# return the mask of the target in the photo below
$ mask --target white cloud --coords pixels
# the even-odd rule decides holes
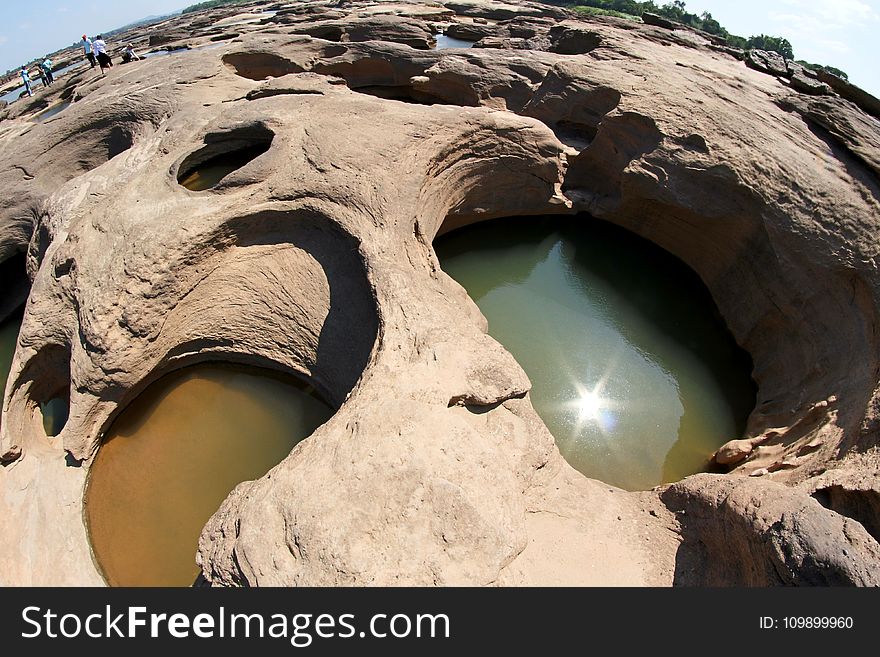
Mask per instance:
[[[823,59],[830,55],[847,55],[854,54],[852,43],[855,34],[877,28],[871,24],[880,21],[880,16],[868,3],[858,0],[781,0],[786,7],[785,11],[772,11],[767,15],[772,24],[770,33],[782,34],[793,43],[797,55],[801,57]]]
[[[0,35],[0,46],[8,41],[8,39],[6,36],[2,35]]]
[[[782,27],[793,33],[808,35],[813,35],[819,33],[828,27],[818,17],[808,15],[772,12],[769,15],[770,19]]]
[[[817,46],[822,50],[826,52],[831,52],[839,54],[851,54],[854,52],[852,47],[848,44],[844,42],[835,40],[821,40],[817,42]]]
[[[784,37],[791,42],[796,58],[812,62],[835,66],[847,72],[854,83],[880,97],[880,69],[877,65],[877,42],[880,35],[880,0],[741,0],[737,3],[718,0],[703,0],[719,8],[717,13],[722,16],[720,6],[741,7],[739,14],[731,9],[731,19],[719,18],[732,31],[746,36],[761,33]],[[698,6],[700,0],[687,0],[688,5]],[[742,21],[736,25],[731,24],[734,19]]]
[[[56,10],[59,13],[64,13],[68,11],[68,7],[64,6],[60,7]]]
[[[833,29],[880,21],[880,14],[869,4],[860,0],[782,0],[784,4],[791,6],[801,18],[808,19],[816,22],[826,29]],[[790,16],[793,14],[780,14],[786,16]]]

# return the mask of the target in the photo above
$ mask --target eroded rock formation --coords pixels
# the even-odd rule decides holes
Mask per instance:
[[[220,585],[361,584],[878,584],[879,415],[877,230],[880,225],[880,122],[830,87],[817,96],[788,78],[757,71],[696,33],[611,19],[577,19],[553,6],[462,2],[300,2],[255,20],[225,9],[171,19],[139,37],[190,51],[127,64],[103,77],[88,69],[47,93],[9,106],[0,125],[0,257],[19,286],[4,286],[3,316],[29,295],[0,427],[0,579],[6,584],[100,584],[82,519],[82,488],[104,432],[118,412],[150,382],[172,369],[203,360],[235,360],[306,376],[339,411],[263,479],[239,484],[203,530],[197,559],[208,582]],[[745,439],[722,452],[730,474],[697,476],[652,491],[629,493],[586,478],[567,465],[529,402],[529,380],[510,354],[486,334],[486,321],[460,287],[442,272],[430,244],[437,234],[485,218],[562,212],[605,218],[651,240],[684,260],[707,284],[736,339],[752,354],[759,397]],[[178,173],[211,156],[263,144],[267,148],[212,189],[194,193],[177,184]],[[70,418],[58,437],[45,436],[38,405],[58,393],[69,397]],[[437,29],[481,39],[480,49],[430,50]],[[34,113],[60,99],[75,101],[55,117],[37,124]]]

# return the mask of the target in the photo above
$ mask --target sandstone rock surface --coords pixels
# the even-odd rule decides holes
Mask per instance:
[[[86,69],[40,97],[11,104],[0,124],[0,263],[4,268],[3,317],[28,297],[0,425],[0,582],[7,584],[100,584],[82,518],[82,488],[102,438],[116,414],[149,383],[174,369],[208,359],[269,366],[307,378],[338,411],[265,477],[238,485],[203,530],[197,558],[207,581],[215,585],[518,584],[832,584],[877,585],[880,404],[880,245],[880,121],[833,90],[820,98],[744,64],[704,39],[606,19],[579,19],[544,4],[461,2],[311,2],[285,7],[258,23],[216,25],[237,12],[217,10],[176,17],[151,28],[166,46],[187,42],[192,50],[115,67],[106,77]],[[486,321],[461,287],[442,272],[430,243],[441,232],[487,218],[554,213],[611,221],[653,241],[685,261],[705,282],[736,339],[752,355],[759,399],[728,474],[695,476],[651,491],[625,492],[586,478],[566,464],[529,400],[530,381],[513,357],[486,333]],[[430,50],[431,20],[474,21],[523,49]],[[190,192],[176,178],[191,162],[256,144],[268,149],[206,191]],[[70,417],[58,437],[45,436],[38,404],[60,394],[69,400]],[[37,112],[64,98],[73,104],[43,123]]]
[[[770,74],[780,76],[786,76],[790,74],[784,58],[776,52],[755,49],[747,51],[745,61],[751,67]]]

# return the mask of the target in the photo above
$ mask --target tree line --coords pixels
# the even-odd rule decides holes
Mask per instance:
[[[252,2],[254,0],[206,0],[206,1],[191,5],[183,9],[181,13],[185,14],[226,5],[244,4],[248,2]]]

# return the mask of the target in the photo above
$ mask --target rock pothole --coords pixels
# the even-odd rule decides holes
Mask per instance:
[[[49,345],[39,350],[20,375],[14,379],[13,385],[24,389],[35,414],[39,412],[39,421],[47,437],[57,437],[64,429],[68,420],[70,409],[70,389],[71,385],[70,368],[70,349],[60,345]]]
[[[268,151],[275,134],[264,125],[258,123],[252,125],[244,126],[222,133],[209,133],[204,137],[205,146],[186,157],[177,168],[177,180],[180,185],[192,191],[202,191],[215,187],[229,175]]]
[[[223,63],[238,75],[253,80],[264,80],[270,77],[278,77],[292,73],[302,72],[303,68],[283,57],[271,52],[252,52],[248,53],[230,53],[223,56]]]

